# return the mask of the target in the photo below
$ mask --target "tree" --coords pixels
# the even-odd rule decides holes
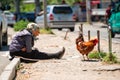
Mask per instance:
[[[79,1],[83,1],[84,0],[47,0],[47,3],[50,4],[61,4],[63,2],[61,1],[65,1],[67,4],[72,5],[74,5],[72,4]]]
[[[13,1],[14,0],[0,0],[0,2],[2,5],[6,5]]]
[[[20,0],[14,0],[15,8],[15,10],[17,21],[19,20],[20,8]]]
[[[20,13],[20,0],[14,0],[15,5],[15,9],[16,13]]]
[[[40,11],[40,1],[39,0],[35,0],[35,15],[39,13]]]
[[[11,0],[0,0],[0,7],[7,9],[10,9],[10,7],[9,3],[13,1]]]

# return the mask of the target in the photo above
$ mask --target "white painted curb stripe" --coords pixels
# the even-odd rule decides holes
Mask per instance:
[[[15,78],[16,73],[16,69],[20,63],[20,58],[15,58],[9,63],[10,64],[6,66],[4,70],[0,76],[0,80],[13,80],[14,76]]]

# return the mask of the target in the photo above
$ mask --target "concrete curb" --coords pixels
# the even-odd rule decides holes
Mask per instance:
[[[113,71],[120,70],[120,65],[117,65],[113,64],[115,65],[105,65],[98,67],[92,70],[95,71]]]
[[[20,63],[20,58],[14,58],[5,68],[1,75],[0,76],[0,80],[13,80],[16,74],[16,69]]]

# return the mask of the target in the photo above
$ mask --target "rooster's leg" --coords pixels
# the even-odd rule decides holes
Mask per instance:
[[[86,54],[87,60],[89,60],[88,54]]]
[[[83,57],[84,62],[85,60],[85,59],[84,55],[82,55]]]

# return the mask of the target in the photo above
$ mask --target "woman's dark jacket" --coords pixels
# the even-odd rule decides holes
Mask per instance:
[[[34,46],[34,38],[31,32],[25,29],[21,31],[16,34],[13,38],[11,43],[9,47],[9,51],[12,52],[22,51],[21,50],[22,48],[26,48],[28,50],[25,52],[29,52],[28,53],[32,51],[32,47]]]

